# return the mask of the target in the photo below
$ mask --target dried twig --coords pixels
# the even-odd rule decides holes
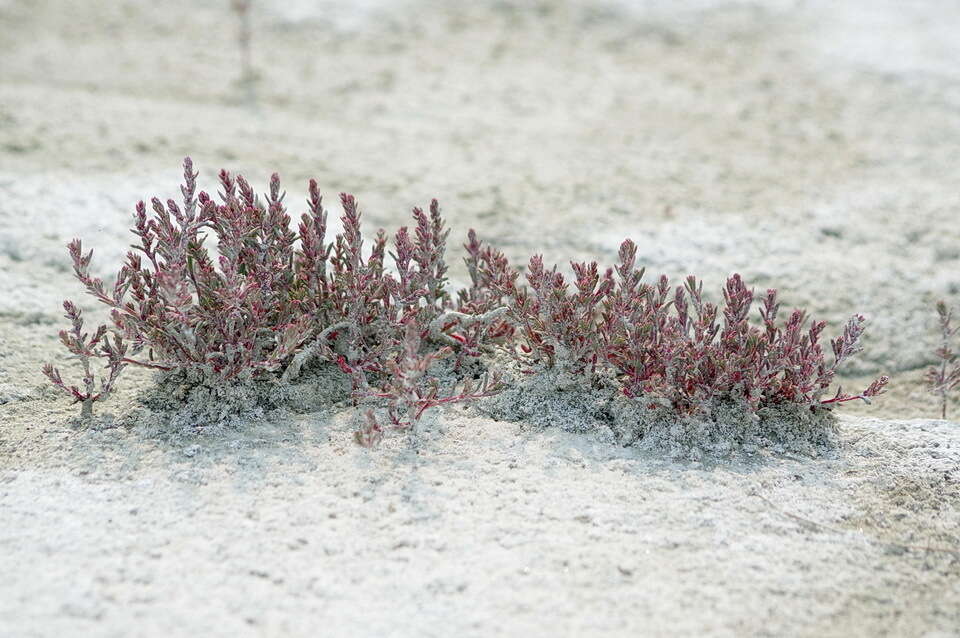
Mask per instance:
[[[952,339],[960,328],[960,326],[952,326],[952,312],[943,300],[936,305],[941,333],[941,342],[935,353],[940,362],[927,371],[926,378],[930,391],[939,396],[942,420],[947,418],[947,406],[949,393],[960,384],[960,362],[952,347]]]

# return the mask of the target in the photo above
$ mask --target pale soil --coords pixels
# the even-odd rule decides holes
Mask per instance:
[[[935,341],[932,302],[940,297],[960,306],[960,122],[959,11],[943,3],[683,3],[469,3],[260,3],[253,51],[260,78],[252,95],[237,83],[235,22],[222,3],[82,3],[0,0],[0,590],[0,635],[464,635],[960,635],[959,493],[960,425],[943,421],[920,383]],[[759,289],[780,287],[786,305],[804,305],[836,329],[855,310],[872,318],[865,352],[848,370],[860,384],[881,371],[893,377],[891,392],[871,406],[850,406],[841,424],[842,447],[820,459],[771,455],[707,467],[670,462],[617,447],[602,437],[547,431],[447,411],[428,424],[415,454],[401,437],[370,453],[351,444],[350,411],[310,414],[212,437],[160,437],[125,428],[83,429],[69,423],[75,409],[48,388],[38,371],[43,361],[66,362],[55,339],[64,295],[97,312],[71,279],[63,245],[76,235],[98,250],[94,268],[106,276],[123,254],[130,211],[139,197],[175,195],[181,157],[192,154],[208,190],[221,166],[245,172],[261,188],[272,170],[281,173],[296,213],[308,178],[316,176],[332,205],[340,189],[358,194],[371,230],[406,223],[409,208],[438,196],[457,237],[473,225],[518,262],[539,250],[549,259],[613,259],[620,239],[634,237],[650,273],[700,274],[713,289],[733,270]],[[141,372],[103,411],[118,414],[150,377]]]
[[[375,454],[354,445],[349,415],[309,417],[220,436],[156,441],[122,429],[77,430],[66,424],[61,411],[21,403],[9,409],[16,423],[28,424],[5,433],[0,490],[3,591],[0,606],[4,635],[319,635],[349,636],[570,635],[953,635],[958,625],[959,446],[954,425],[927,421],[845,420],[842,449],[824,458],[762,457],[752,462],[711,466],[674,464],[585,436],[445,415],[442,426],[427,425],[414,452],[403,437],[389,439]]]

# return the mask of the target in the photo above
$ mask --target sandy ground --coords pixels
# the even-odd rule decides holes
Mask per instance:
[[[236,21],[222,2],[84,3],[0,0],[0,571],[0,635],[552,635],[960,635],[960,424],[930,420],[939,411],[920,383],[935,341],[932,302],[940,297],[960,306],[960,120],[960,10],[937,2],[647,2],[593,3],[260,2],[255,11],[255,87],[238,84]],[[351,444],[349,412],[318,412],[215,437],[157,436],[117,427],[75,428],[67,402],[48,389],[38,370],[43,361],[66,363],[56,341],[62,297],[76,298],[93,317],[98,311],[71,280],[63,245],[76,235],[97,249],[96,270],[108,275],[123,254],[132,203],[148,195],[173,196],[185,154],[193,155],[208,190],[220,166],[243,172],[261,187],[270,171],[282,173],[291,203],[302,202],[307,177],[316,177],[330,198],[342,189],[358,194],[372,228],[405,224],[409,208],[438,196],[456,234],[473,225],[518,261],[539,250],[549,259],[612,259],[622,237],[635,238],[650,272],[696,273],[715,286],[734,270],[759,289],[778,286],[786,303],[806,306],[836,327],[855,310],[873,320],[864,353],[848,370],[852,383],[881,372],[892,376],[891,392],[873,405],[844,410],[840,448],[818,459],[774,455],[713,465],[677,464],[613,446],[601,437],[545,431],[451,411],[438,413],[415,450],[401,437],[370,453]],[[106,411],[120,413],[150,375],[136,374]]]

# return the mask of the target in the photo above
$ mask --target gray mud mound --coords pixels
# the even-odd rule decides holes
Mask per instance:
[[[157,375],[153,384],[138,395],[120,418],[121,424],[149,431],[175,433],[198,432],[216,433],[226,429],[240,429],[255,421],[276,421],[288,418],[294,413],[315,412],[334,408],[349,397],[349,379],[331,364],[309,366],[294,384],[282,383],[275,374],[261,374],[253,378],[235,379],[225,382],[203,374],[178,372]]]
[[[752,454],[763,448],[778,452],[794,452],[816,457],[836,445],[835,417],[827,410],[812,411],[792,406],[763,409],[753,414],[733,398],[718,400],[707,408],[707,415],[678,416],[670,410],[640,399],[631,399],[622,394],[614,380],[600,377],[592,382],[558,368],[525,373],[512,365],[507,388],[501,393],[483,401],[480,411],[494,418],[531,424],[541,427],[556,427],[569,432],[583,433],[591,432],[621,444],[665,454],[670,458],[682,459],[721,458],[736,454]]]

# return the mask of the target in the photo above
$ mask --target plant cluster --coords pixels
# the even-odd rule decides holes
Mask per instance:
[[[719,306],[704,300],[702,283],[690,276],[682,286],[672,288],[664,275],[653,284],[643,282],[644,269],[636,267],[637,246],[629,239],[620,246],[618,265],[601,273],[596,263],[570,263],[574,276],[572,288],[555,266],[545,270],[541,256],[533,256],[526,270],[527,287],[518,285],[516,276],[499,276],[492,285],[509,303],[508,314],[517,328],[519,347],[513,351],[520,360],[550,368],[561,365],[592,380],[602,367],[615,374],[626,396],[666,406],[679,415],[705,412],[718,397],[738,397],[752,410],[786,404],[822,408],[856,399],[865,400],[882,393],[889,378],[881,377],[855,396],[839,390],[826,397],[840,364],[858,352],[866,319],[857,314],[848,321],[842,334],[830,342],[834,359],[827,361],[820,340],[826,322],[814,321],[808,327],[806,313],[795,309],[784,322],[778,322],[777,290],[768,290],[759,302],[760,325],[750,325],[749,316],[756,297],[737,273],[728,279],[722,292],[723,304]]]
[[[952,346],[952,339],[960,330],[960,326],[952,326],[952,312],[944,301],[939,301],[936,305],[941,336],[940,346],[935,350],[935,355],[939,362],[928,370],[926,378],[930,391],[940,398],[941,418],[946,419],[947,413],[947,401],[949,393],[960,384],[960,361]]]
[[[883,376],[859,394],[827,394],[840,364],[859,351],[865,318],[856,314],[830,343],[834,357],[828,363],[820,340],[825,322],[810,322],[799,309],[780,322],[776,290],[769,290],[759,301],[759,324],[748,321],[756,297],[737,274],[727,279],[720,306],[705,300],[701,283],[692,277],[674,289],[665,276],[646,284],[633,241],[622,243],[617,265],[602,271],[596,263],[571,263],[572,281],[537,255],[529,261],[523,280],[501,252],[482,243],[472,229],[463,248],[471,285],[453,295],[448,291],[446,251],[449,234],[435,199],[427,210],[413,209],[413,228],[401,227],[391,238],[381,229],[366,248],[356,198],[340,195],[342,231],[329,238],[328,221],[316,181],[310,180],[307,207],[294,232],[277,175],[272,176],[267,194],[260,198],[242,176],[220,171],[218,200],[198,190],[192,161],[185,159],[181,202],[154,200],[136,205],[132,231],[136,240],[110,287],[91,273],[92,250],[85,253],[79,238],[68,245],[76,277],[90,294],[110,309],[110,324],[99,326],[92,336],[85,335],[79,309],[69,301],[64,304],[73,329],[60,333],[64,344],[83,364],[82,388],[67,385],[52,365],[43,369],[52,382],[82,404],[85,417],[111,390],[124,366],[136,365],[222,384],[269,378],[291,383],[313,359],[334,363],[350,379],[354,400],[379,404],[368,410],[357,440],[371,446],[389,429],[410,429],[429,407],[489,397],[505,387],[499,376],[475,375],[459,388],[444,388],[430,370],[441,359],[451,358],[461,371],[484,353],[507,351],[528,369],[560,369],[590,385],[601,375],[615,377],[624,395],[645,405],[668,407],[677,415],[705,414],[717,399],[737,398],[752,410],[786,404],[816,409],[880,394],[888,379]],[[90,364],[102,359],[108,374],[97,386]]]
[[[87,415],[93,402],[106,396],[123,366],[129,364],[170,372],[187,372],[215,382],[229,382],[277,372],[284,381],[292,381],[312,358],[333,362],[349,373],[357,397],[388,395],[392,390],[377,391],[376,382],[390,375],[409,352],[411,343],[425,342],[426,358],[418,365],[427,366],[454,347],[466,356],[484,343],[486,329],[503,311],[493,308],[477,315],[463,311],[486,306],[482,301],[456,306],[447,290],[445,251],[448,234],[435,199],[427,212],[417,208],[413,211],[415,230],[398,229],[389,252],[387,235],[381,230],[365,251],[359,207],[353,195],[340,195],[342,232],[327,240],[328,217],[315,181],[310,182],[307,207],[296,232],[291,230],[278,175],[271,176],[269,191],[262,200],[243,177],[220,171],[219,203],[196,187],[196,173],[189,157],[184,162],[183,204],[154,198],[149,209],[144,202],[137,203],[132,231],[137,239],[110,288],[90,273],[92,250],[84,255],[80,239],[68,244],[76,277],[93,297],[110,308],[111,325],[101,325],[90,339],[83,335],[81,314],[70,301],[65,304],[74,330],[61,336],[71,353],[83,359],[85,390],[66,386],[55,367],[44,368],[51,380],[84,404]],[[99,392],[94,392],[90,361],[105,358],[111,373]],[[457,398],[457,394],[443,399],[426,389],[417,400],[421,410]],[[408,375],[403,400],[428,380]],[[385,262],[388,253],[394,266],[390,273]]]

